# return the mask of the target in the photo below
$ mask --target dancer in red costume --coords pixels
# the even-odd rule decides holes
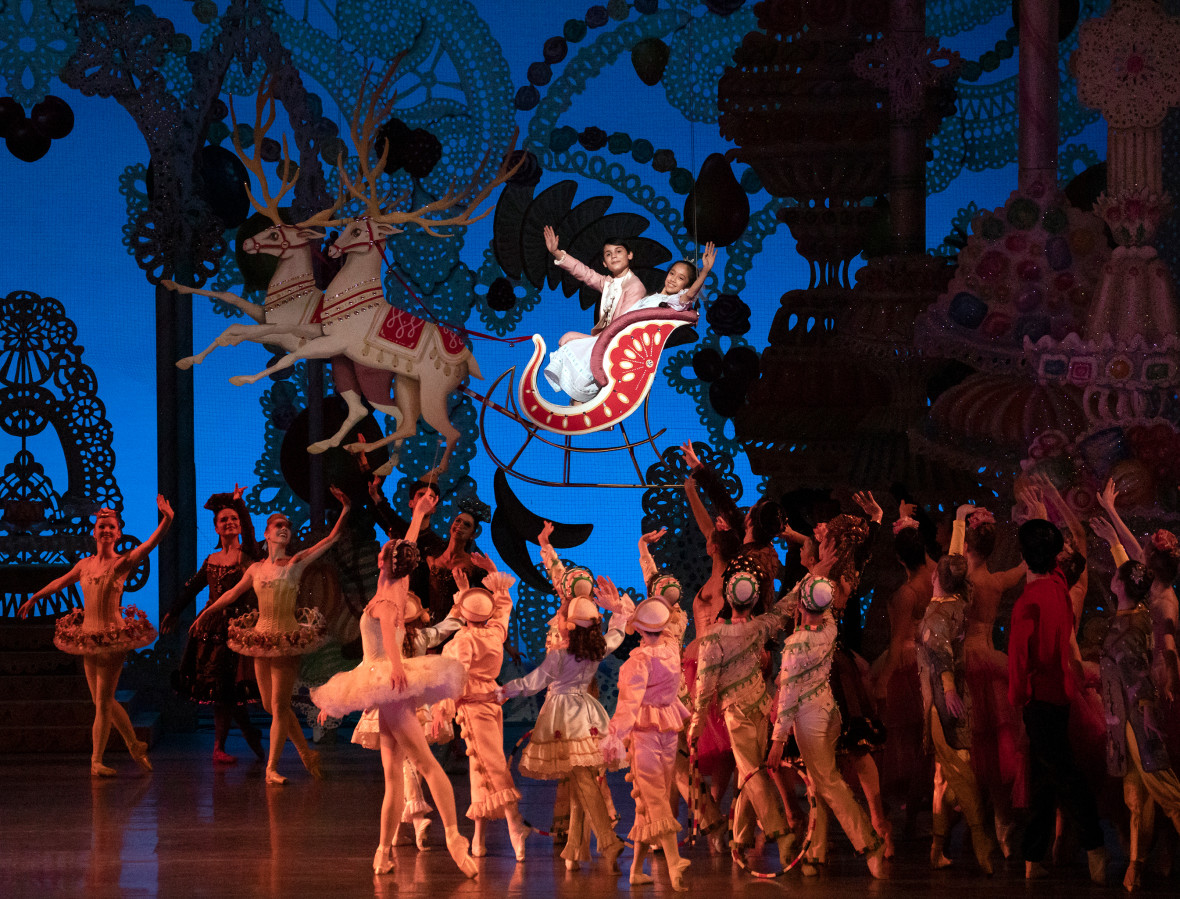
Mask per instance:
[[[266,783],[278,785],[287,783],[287,778],[279,773],[278,766],[286,740],[290,738],[308,772],[316,779],[322,778],[319,753],[310,749],[291,704],[291,695],[303,655],[319,647],[326,638],[326,624],[321,613],[315,608],[295,608],[300,579],[309,564],[326,552],[338,540],[350,507],[349,498],[333,486],[331,492],[341,504],[342,510],[332,530],[323,540],[291,556],[287,553],[291,535],[291,523],[283,514],[270,515],[265,532],[267,558],[252,565],[237,584],[206,607],[190,628],[190,634],[200,635],[216,618],[217,613],[233,604],[248,590],[253,589],[258,599],[258,610],[230,621],[228,644],[234,651],[254,658],[255,670],[263,706],[272,717]]]

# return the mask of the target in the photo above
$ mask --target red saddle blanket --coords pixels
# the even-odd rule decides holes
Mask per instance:
[[[376,336],[383,340],[410,350],[417,349],[427,322],[423,319],[397,307],[391,307],[377,332]],[[444,352],[450,355],[458,355],[464,350],[465,344],[459,333],[451,329],[438,326]]]

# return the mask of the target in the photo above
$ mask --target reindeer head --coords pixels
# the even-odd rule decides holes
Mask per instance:
[[[389,224],[375,221],[368,217],[359,217],[346,221],[338,238],[327,251],[330,258],[338,258],[346,254],[355,254],[381,252],[388,237],[400,233],[404,230]]]
[[[242,250],[247,253],[268,255],[280,258],[287,258],[290,251],[307,247],[314,239],[317,243],[324,240],[326,232],[291,224],[276,224],[272,223],[256,234],[242,241]]]

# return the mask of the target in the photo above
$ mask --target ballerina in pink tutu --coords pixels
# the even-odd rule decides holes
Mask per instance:
[[[58,620],[54,642],[60,650],[83,657],[85,674],[95,706],[95,717],[92,729],[91,775],[99,777],[115,776],[116,771],[102,763],[112,724],[123,738],[133,759],[148,772],[153,768],[147,757],[147,744],[138,740],[126,711],[114,698],[119,676],[128,652],[151,643],[158,634],[142,612],[133,606],[120,607],[125,581],[157,546],[172,523],[174,513],[167,500],[158,495],[156,504],[163,518],[147,541],[122,554],[114,550],[123,535],[119,515],[114,509],[104,508],[97,513],[93,533],[96,543],[96,553],[81,560],[67,573],[39,590],[18,609],[18,616],[25,619],[39,601],[80,581],[84,604]]]
[[[317,608],[295,608],[300,580],[306,567],[337,541],[351,506],[348,497],[335,486],[330,489],[343,508],[331,532],[324,539],[292,556],[287,555],[291,534],[291,522],[279,512],[269,517],[265,532],[268,557],[250,566],[237,584],[204,609],[190,628],[191,636],[200,636],[217,621],[216,612],[235,603],[247,590],[253,589],[258,599],[259,609],[229,622],[227,645],[235,652],[254,658],[256,677],[264,708],[272,715],[266,783],[280,785],[288,782],[276,767],[289,736],[308,772],[317,780],[322,777],[318,752],[311,750],[291,705],[291,695],[303,655],[317,649],[326,639],[326,622]]]
[[[385,874],[395,869],[393,847],[404,804],[404,761],[407,757],[425,778],[445,828],[447,848],[456,864],[468,878],[478,873],[466,839],[459,833],[452,785],[428,746],[417,712],[419,705],[453,699],[461,693],[467,675],[461,663],[435,654],[403,658],[410,575],[418,568],[419,552],[415,542],[423,520],[432,512],[437,500],[429,493],[415,505],[412,521],[404,539],[388,541],[379,555],[379,588],[360,618],[363,658],[357,668],[336,675],[325,684],[311,690],[311,698],[321,710],[320,720],[361,709],[375,709],[385,785],[381,814],[379,843],[373,861],[374,873]],[[373,716],[368,712],[358,728],[364,734]],[[415,601],[416,611],[421,614],[421,605]],[[361,745],[369,745],[364,736]]]

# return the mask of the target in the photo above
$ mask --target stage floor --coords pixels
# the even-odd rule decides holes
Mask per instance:
[[[494,897],[604,896],[631,891],[625,875],[609,873],[598,860],[570,874],[546,837],[531,836],[527,861],[515,863],[503,821],[493,825],[477,881],[463,879],[446,852],[437,815],[430,834],[431,851],[399,846],[397,873],[376,878],[371,872],[382,787],[378,755],[345,742],[321,746],[326,780],[310,781],[289,745],[281,768],[291,779],[286,787],[266,787],[262,768],[234,732],[227,748],[239,757],[238,765],[216,768],[210,763],[211,733],[167,735],[153,750],[154,774],[141,773],[123,752],[108,751],[107,762],[118,768],[116,779],[91,779],[85,755],[4,756],[0,762],[0,897],[76,897],[431,896]],[[833,847],[832,863],[815,879],[794,872],[776,881],[757,881],[735,869],[728,856],[712,857],[703,846],[684,850],[692,862],[685,879],[691,895],[776,895],[783,891],[815,899],[846,899],[850,891],[878,898],[953,895],[958,899],[993,899],[998,891],[1066,899],[1080,894],[1109,895],[1122,890],[1116,879],[1106,890],[1089,884],[1082,862],[1054,871],[1052,878],[1026,886],[1020,866],[997,859],[996,877],[984,879],[967,857],[946,871],[929,871],[927,836],[900,841],[889,882],[874,882],[841,835]],[[553,785],[519,778],[524,817],[543,827],[551,821]],[[1144,894],[1176,896],[1179,876],[1150,876]],[[624,820],[618,830],[624,834],[632,812],[622,776],[612,775],[612,788]],[[640,895],[672,895],[661,857],[656,857],[656,885],[633,890]],[[463,818],[468,792],[466,775],[453,776],[463,832],[470,835],[470,822]],[[1121,878],[1122,866],[1112,861],[1111,878]],[[620,860],[625,873],[630,850]]]

